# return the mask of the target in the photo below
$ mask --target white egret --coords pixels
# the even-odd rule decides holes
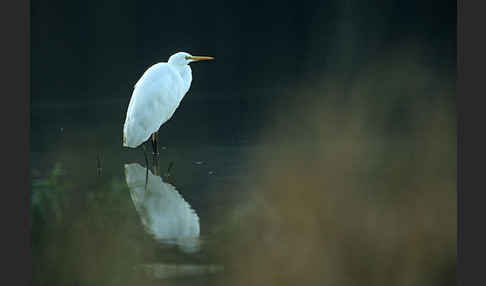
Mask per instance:
[[[152,135],[152,144],[154,153],[157,153],[157,133],[161,125],[171,118],[178,106],[190,87],[192,79],[192,72],[189,63],[202,60],[210,60],[214,57],[202,56],[193,56],[185,52],[178,52],[170,57],[168,61],[155,64],[147,69],[135,85],[128,107],[123,130],[123,146],[128,147],[135,148],[148,140]]]

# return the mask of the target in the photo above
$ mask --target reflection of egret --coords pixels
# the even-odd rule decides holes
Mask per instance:
[[[156,135],[161,125],[170,119],[190,87],[192,79],[192,73],[189,63],[196,61],[213,59],[212,57],[200,56],[193,56],[184,52],[180,52],[171,56],[167,63],[158,63],[148,68],[135,85],[129,105],[123,130],[123,146],[134,148],[145,142],[152,134],[152,141],[154,153],[157,153],[157,148]]]
[[[157,239],[169,243],[173,243],[179,245],[185,252],[193,252],[199,250],[199,235],[200,231],[199,218],[189,204],[183,199],[174,186],[164,182],[161,177],[153,175],[151,171],[143,167],[136,163],[125,165],[125,169],[126,181],[130,191],[131,198],[145,228],[150,233]]]

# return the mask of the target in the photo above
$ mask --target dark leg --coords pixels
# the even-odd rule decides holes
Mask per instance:
[[[146,152],[146,146],[147,142],[146,141],[143,145],[142,143],[142,150],[143,152],[146,165],[147,169],[149,167],[148,164],[148,160]]]
[[[153,173],[155,176],[159,176],[159,161],[158,163],[159,156],[155,154],[153,156],[153,160],[152,169]]]
[[[148,170],[149,170],[147,165],[146,169],[145,184],[145,188],[144,186],[145,191],[147,191],[148,181]]]
[[[157,146],[158,148],[157,139],[157,133],[159,132],[154,132],[152,135],[152,144],[153,154],[155,155],[159,155],[158,149]]]
[[[146,170],[145,187],[145,191],[147,190],[148,180],[148,171],[149,167],[148,164],[148,160],[146,152],[146,143],[148,142],[146,142],[142,144],[142,149],[144,156],[146,166]]]

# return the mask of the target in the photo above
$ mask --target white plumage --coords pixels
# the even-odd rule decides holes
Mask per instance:
[[[184,52],[180,52],[171,56],[167,62],[158,63],[148,68],[135,85],[127,111],[126,117],[123,130],[123,146],[128,147],[135,148],[146,141],[153,133],[157,132],[161,125],[171,118],[180,103],[182,99],[189,89],[192,81],[192,73],[189,63],[196,61],[214,59],[211,57],[193,56]]]

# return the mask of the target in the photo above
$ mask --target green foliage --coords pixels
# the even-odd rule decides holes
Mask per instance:
[[[44,222],[52,217],[55,222],[61,222],[65,199],[65,195],[62,191],[69,186],[67,182],[62,180],[62,176],[64,173],[62,168],[62,164],[57,162],[46,178],[37,179],[31,180],[31,203],[30,201],[31,214],[33,214],[33,224],[40,221]]]

